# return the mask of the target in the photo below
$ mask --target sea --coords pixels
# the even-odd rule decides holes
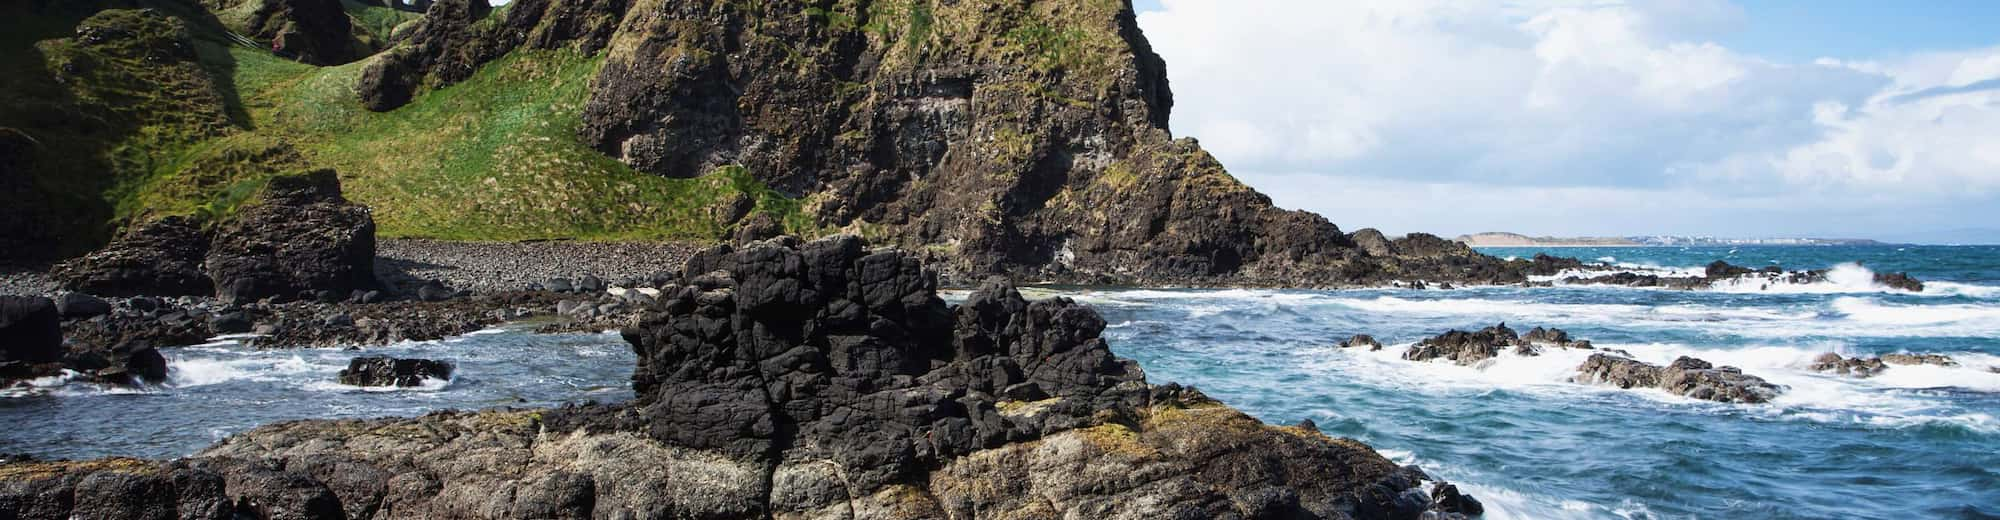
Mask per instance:
[[[1587,286],[1337,290],[1221,290],[1042,287],[1025,290],[1032,297],[1067,296],[1095,306],[1110,323],[1105,335],[1115,354],[1137,360],[1153,383],[1185,383],[1270,423],[1291,424],[1310,418],[1327,434],[1362,440],[1390,458],[1456,484],[1485,503],[1487,519],[1665,518],[2000,518],[2000,372],[2000,246],[1891,246],[1747,247],[1485,248],[1487,255],[1527,258],[1541,251],[1655,274],[1698,273],[1711,261],[1830,270],[1826,282],[1807,284],[1745,283],[1695,290]],[[169,352],[172,377],[159,387],[114,392],[41,380],[41,388],[0,397],[0,452],[52,457],[181,457],[258,424],[305,418],[407,416],[440,409],[547,406],[563,402],[626,400],[633,355],[616,334],[536,335],[523,328],[501,328],[447,340],[368,348],[254,351],[229,338]],[[1569,381],[1588,353],[1551,349],[1540,357],[1503,356],[1477,365],[1404,361],[1400,353],[1419,340],[1453,329],[1471,330],[1502,323],[1517,330],[1549,326],[1655,364],[1686,355],[1734,367],[1787,388],[1766,404],[1725,404],[1687,399],[1656,390],[1624,390]],[[448,359],[460,365],[456,379],[419,388],[374,392],[332,382],[348,359],[361,353]],[[1811,360],[1828,351],[1851,357],[1903,352],[1945,354],[1959,366],[1897,366],[1866,380],[1810,371]],[[1927,284],[1920,294],[1873,285],[1874,272],[1907,272]],[[1372,334],[1386,345],[1380,352],[1335,346],[1353,334]]]

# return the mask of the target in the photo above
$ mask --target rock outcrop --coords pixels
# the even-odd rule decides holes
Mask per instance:
[[[239,28],[250,37],[270,44],[270,50],[306,63],[318,65],[335,65],[350,62],[371,51],[354,38],[354,27],[339,0],[203,0],[218,11],[247,10]]]
[[[1657,388],[1673,394],[1698,399],[1730,403],[1764,403],[1780,394],[1784,389],[1755,376],[1748,375],[1733,367],[1716,367],[1703,360],[1683,356],[1664,367],[1612,354],[1599,353],[1591,356],[1579,369],[1575,380],[1580,383],[1613,385],[1622,388]]]
[[[1267,197],[1237,181],[1193,139],[1176,139],[1166,128],[1172,101],[1165,65],[1139,29],[1129,2],[982,0],[944,3],[867,0],[798,9],[652,0],[526,0],[489,15],[481,0],[437,1],[399,47],[373,60],[356,86],[363,104],[374,111],[401,107],[421,89],[461,82],[480,66],[514,50],[570,47],[607,56],[585,105],[579,140],[639,170],[669,177],[702,176],[722,165],[741,165],[760,182],[810,202],[805,209],[824,228],[860,228],[913,251],[930,245],[944,261],[940,267],[973,281],[989,273],[1006,273],[1020,279],[1132,284],[1342,286],[1408,280],[1491,283],[1519,283],[1527,261],[1503,262],[1456,243],[1420,233],[1392,241],[1373,232],[1364,248],[1319,215],[1276,208]]]
[[[1812,371],[1828,372],[1839,375],[1863,378],[1875,376],[1889,369],[1891,365],[1930,365],[1952,367],[1959,366],[1957,362],[1948,356],[1937,354],[1893,353],[1875,357],[1861,357],[1845,358],[1836,353],[1829,352],[1816,357],[1808,367]]]
[[[299,175],[273,177],[262,195],[262,201],[244,209],[217,232],[205,260],[219,298],[232,302],[251,301],[270,297],[312,299],[320,293],[342,296],[375,286],[374,273],[375,240],[373,220],[367,208],[347,202],[340,194],[339,180],[332,170],[320,170]]]
[[[1404,359],[1415,361],[1429,361],[1435,359],[1446,359],[1461,365],[1472,365],[1498,356],[1507,351],[1523,356],[1536,356],[1541,354],[1543,348],[1561,348],[1594,349],[1590,342],[1583,340],[1572,340],[1566,331],[1559,329],[1535,327],[1525,335],[1520,335],[1503,323],[1473,332],[1453,330],[1419,342],[1404,353]]]
[[[184,217],[170,216],[135,227],[96,252],[64,263],[53,272],[65,289],[101,296],[202,296],[215,294],[213,285],[202,267],[210,241],[197,222]]]
[[[341,384],[366,387],[392,386],[399,387],[421,387],[425,380],[449,380],[453,369],[450,363],[424,359],[406,359],[377,356],[352,358],[348,367],[338,374],[338,380]]]
[[[43,297],[13,296],[0,296],[0,364],[17,365],[22,369],[27,365],[54,363],[60,361],[62,354],[62,340],[59,315],[54,301]]]
[[[165,463],[118,460],[0,466],[0,514],[72,515],[81,510],[158,507],[197,512],[217,502],[260,517],[353,518],[1026,518],[1030,517],[1457,518],[1479,514],[1478,503],[1442,485],[1427,493],[1422,471],[1396,465],[1355,440],[1329,438],[1312,426],[1270,427],[1179,385],[1149,385],[1136,365],[1110,354],[1097,312],[1064,298],[1030,302],[1003,281],[989,282],[959,306],[946,305],[934,292],[935,276],[906,252],[868,250],[854,237],[839,237],[803,244],[786,237],[697,256],[651,316],[624,334],[639,355],[633,403],[533,411],[449,412],[412,419],[301,421],[266,426],[227,440],[193,458]],[[84,493],[84,482],[159,474],[153,493]]]

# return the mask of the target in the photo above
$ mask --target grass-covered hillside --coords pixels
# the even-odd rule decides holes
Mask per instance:
[[[380,231],[387,236],[496,240],[551,238],[610,239],[658,238],[705,239],[721,236],[743,206],[780,215],[789,226],[803,227],[797,203],[764,188],[738,167],[695,179],[670,179],[638,173],[576,141],[581,107],[603,57],[568,49],[517,51],[478,69],[468,81],[419,94],[409,105],[382,114],[361,109],[353,87],[367,60],[330,67],[310,66],[273,54],[260,42],[247,40],[211,11],[177,0],[153,0],[149,10],[94,10],[73,5],[41,9],[19,4],[0,8],[6,43],[12,50],[0,65],[0,127],[16,129],[34,144],[22,172],[44,204],[33,216],[53,223],[62,254],[74,254],[103,240],[118,224],[169,214],[187,214],[219,222],[273,174],[326,166],[340,172],[348,197],[374,208]],[[415,15],[351,2],[344,4],[359,37],[387,39]]]

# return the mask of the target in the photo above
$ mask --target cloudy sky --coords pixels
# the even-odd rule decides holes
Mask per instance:
[[[1614,0],[1531,0],[1479,3],[1463,0],[1140,0],[1140,24],[1167,62],[1176,100],[1172,123],[1176,135],[1196,137],[1239,177],[1288,207],[1320,212],[1347,230],[1363,227],[1453,234],[1492,230],[1561,235],[1697,234],[1727,236],[1851,236],[1897,240],[1924,239],[1941,230],[2000,227],[2000,29],[2000,2],[1987,0],[1906,2],[1819,0],[1629,2]]]

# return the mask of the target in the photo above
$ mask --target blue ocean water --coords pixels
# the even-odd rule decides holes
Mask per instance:
[[[1061,294],[1095,305],[1111,325],[1105,334],[1116,354],[1138,360],[1152,381],[1188,383],[1266,421],[1288,424],[1310,417],[1329,434],[1359,438],[1394,458],[1461,485],[1488,505],[1488,518],[2000,518],[2000,375],[1987,370],[2000,363],[2000,247],[1746,247],[1742,248],[1579,248],[1548,251],[1666,273],[1698,271],[1709,261],[1835,270],[1827,283],[1793,286],[1737,286],[1698,291],[1596,287],[1483,287],[1452,290],[1157,290],[1053,288],[1027,290],[1032,298]],[[510,328],[441,341],[364,349],[254,350],[230,341],[168,351],[173,373],[168,384],[138,392],[107,392],[61,386],[31,395],[0,395],[0,452],[62,457],[188,455],[231,433],[274,421],[306,418],[412,416],[433,410],[548,405],[566,401],[627,399],[632,353],[616,334],[545,336]],[[1740,405],[1695,401],[1655,391],[1601,388],[1566,381],[1585,354],[1555,350],[1533,358],[1506,357],[1475,367],[1403,361],[1399,353],[1410,344],[1452,328],[1473,329],[1504,321],[1518,330],[1548,325],[1655,363],[1689,355],[1741,369],[1789,388],[1770,404]],[[459,375],[449,384],[383,393],[333,384],[334,374],[356,355],[416,356],[454,361]],[[1830,351],[1852,356],[1908,351],[1951,355],[1960,367],[1896,367],[1872,379],[1849,379],[1805,370],[1812,357]],[[1929,283],[1921,295],[1873,287],[1869,269],[1909,272]],[[1332,347],[1356,332],[1376,335],[1388,346],[1378,353]],[[1490,249],[1488,254],[1528,257],[1533,249]]]
[[[1488,504],[1488,518],[2000,518],[2000,374],[1988,370],[2000,364],[2000,247],[1854,247],[1624,248],[1553,249],[1547,252],[1668,272],[1695,271],[1716,258],[1754,267],[1774,262],[1789,268],[1837,268],[1828,283],[1794,286],[1744,286],[1702,291],[1593,287],[1322,291],[1060,290],[1097,306],[1112,325],[1106,335],[1116,353],[1139,361],[1151,380],[1185,382],[1267,421],[1289,424],[1308,417],[1332,435],[1353,437],[1468,489]],[[1540,357],[1510,357],[1476,367],[1402,361],[1407,345],[1449,329],[1473,329],[1502,322],[1518,330],[1549,325],[1658,364],[1684,354],[1735,367],[1789,388],[1769,405],[1718,404],[1677,397],[1662,392],[1585,386],[1566,381],[1587,353],[1553,351]],[[1806,370],[1817,354],[1870,355],[1905,351],[1948,354],[1960,367],[1896,367],[1872,379],[1851,379]],[[1868,269],[1906,271],[1930,283],[1922,294],[1899,293],[1872,286]],[[1378,352],[1334,348],[1337,341],[1357,333],[1373,334],[1388,347]],[[1536,249],[1483,249],[1498,256],[1532,256]]]

